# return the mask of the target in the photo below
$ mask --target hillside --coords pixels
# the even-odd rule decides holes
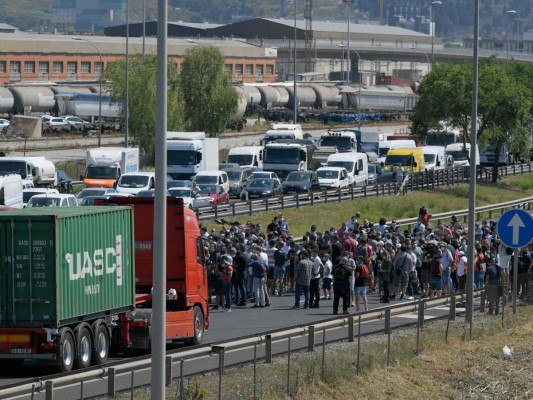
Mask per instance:
[[[255,17],[294,18],[294,0],[250,0],[245,2],[238,0],[168,0],[169,8],[168,17],[169,21],[228,23]],[[480,31],[481,36],[493,36],[506,37],[508,25],[512,36],[518,34],[518,28],[522,33],[532,26],[532,1],[510,0],[506,2],[495,0],[483,1],[480,13],[481,26]],[[11,24],[23,30],[31,30],[39,32],[51,32],[54,28],[52,17],[52,0],[44,0],[40,1],[24,0],[15,1],[1,0],[2,10],[0,22]],[[473,23],[473,2],[469,0],[445,0],[440,6],[436,6],[434,15],[436,24],[437,34],[448,39],[459,39],[465,36],[471,36]],[[399,19],[399,24],[411,28],[416,17],[420,16],[429,17],[429,0],[384,0],[384,21]],[[313,19],[318,20],[336,20],[345,21],[347,17],[346,5],[342,1],[332,2],[328,0],[313,0]],[[355,22],[378,21],[380,17],[379,0],[357,0],[354,6],[353,18]],[[130,1],[130,21],[141,21],[143,1]],[[145,0],[147,20],[154,20],[157,16],[157,0]],[[306,1],[297,0],[297,17],[303,18]],[[512,18],[505,12],[512,9],[518,13]]]

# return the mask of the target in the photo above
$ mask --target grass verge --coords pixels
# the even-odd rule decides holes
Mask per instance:
[[[366,219],[376,223],[382,216],[388,220],[417,217],[419,208],[424,204],[434,214],[468,208],[469,188],[468,184],[464,184],[435,191],[420,191],[412,192],[400,197],[395,196],[371,197],[337,203],[332,198],[331,202],[318,204],[312,207],[293,208],[283,210],[283,214],[290,224],[290,232],[297,237],[304,235],[314,223],[319,231],[323,231],[332,227],[337,228],[341,226],[342,222],[347,222],[353,214],[360,211],[362,220]],[[533,196],[533,180],[531,175],[521,175],[500,180],[497,185],[491,184],[478,184],[476,192],[476,206],[488,205]],[[227,221],[238,221],[244,224],[248,219],[254,223],[260,223],[264,229],[279,211],[256,212],[251,216],[245,215],[236,217]],[[201,223],[209,229],[213,228],[217,231],[222,227],[213,220],[208,220]]]
[[[501,318],[479,313],[475,318],[474,341],[465,340],[467,329],[462,318],[452,321],[447,343],[445,339],[445,321],[439,321],[426,325],[421,335],[422,350],[417,356],[414,351],[416,343],[416,328],[405,328],[392,332],[390,367],[387,367],[387,335],[379,334],[363,338],[361,343],[360,366],[361,375],[356,375],[357,343],[339,342],[327,346],[323,365],[320,346],[313,353],[301,352],[292,355],[289,389],[287,391],[287,356],[279,357],[271,364],[257,364],[256,398],[265,400],[286,399],[344,400],[348,398],[387,400],[391,398],[400,399],[531,399],[533,395],[533,371],[531,338],[533,334],[533,307],[519,307],[519,314],[507,316],[505,329],[501,327]],[[254,377],[253,366],[242,366],[228,369],[223,377],[222,399],[252,399],[254,392]],[[185,381],[185,398],[189,400],[218,399],[218,373],[212,373]],[[175,381],[167,390],[167,399],[180,398],[178,386]],[[135,399],[143,400],[151,398],[149,390],[142,389],[135,392]],[[505,356],[502,350],[505,345],[513,349],[512,356]],[[119,394],[118,399],[130,398]]]

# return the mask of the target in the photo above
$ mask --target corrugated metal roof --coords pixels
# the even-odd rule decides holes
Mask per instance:
[[[65,35],[31,34],[20,32],[11,34],[0,34],[0,41],[2,45],[2,51],[8,53],[18,53],[67,54],[71,53],[78,54],[95,54],[95,48],[85,40],[76,40],[71,36]],[[167,38],[169,56],[183,56],[187,50],[193,46],[204,45],[211,45],[217,47],[225,56],[246,57],[266,57],[264,48],[256,45],[247,43],[241,40],[204,38],[197,39],[175,38]],[[126,37],[86,36],[78,36],[90,41],[101,51],[102,55],[120,55],[125,54]],[[129,37],[130,54],[142,53],[142,37]],[[155,55],[157,47],[157,38],[146,37],[146,53]]]
[[[365,24],[354,24],[350,23],[350,34],[380,35],[403,36],[430,37],[430,35],[414,31],[399,27]],[[328,32],[343,33],[347,32],[347,23],[336,22],[318,21],[313,20],[312,26],[314,32]],[[287,26],[294,27],[294,20],[288,19],[280,19],[258,18]],[[296,28],[302,30],[306,30],[305,20],[296,20]]]
[[[192,28],[203,29],[218,28],[216,27],[224,26],[224,24],[218,24],[206,22],[207,23],[194,23],[178,21],[176,22],[168,22],[169,25],[183,26]]]

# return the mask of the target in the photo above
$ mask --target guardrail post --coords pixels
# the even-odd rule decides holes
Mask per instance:
[[[456,317],[456,299],[455,295],[452,295],[450,301],[450,317],[449,319],[453,321],[455,321]]]
[[[109,368],[108,371],[108,389],[107,393],[108,397],[115,397],[116,390],[115,381],[115,375],[116,371],[115,368]]]
[[[419,304],[418,313],[418,323],[421,329],[422,328],[424,327],[425,315],[425,304],[424,302],[420,302]]]
[[[53,400],[54,396],[54,385],[53,381],[46,381],[45,384],[45,400]]]
[[[299,194],[296,194],[295,199],[296,197],[296,208],[299,208],[299,196],[300,198]]]
[[[315,327],[314,325],[310,325],[309,327],[308,336],[308,352],[312,352],[314,351],[315,339]]]
[[[284,209],[284,197],[285,197],[282,193],[281,198],[281,207],[283,211]]]
[[[232,203],[231,206],[232,210],[232,214],[234,218],[236,214],[235,215],[236,211],[235,209],[236,207],[236,203]]]
[[[338,189],[338,198],[339,204],[342,200],[342,191],[340,187]]]
[[[348,319],[348,340],[349,342],[353,342],[354,340],[354,318],[353,316],[349,316]]]
[[[219,374],[218,397],[219,400],[223,399],[222,398],[222,377],[224,374],[224,347],[220,346],[212,346],[212,349],[215,354],[218,354],[219,360],[219,366],[218,370]]]
[[[269,364],[272,363],[272,336],[270,335],[266,335],[265,338],[265,363]]]
[[[165,370],[166,378],[165,376],[166,386],[170,386],[172,382],[172,372],[173,374],[172,367],[173,367],[172,358],[171,356],[166,356],[165,359]]]
[[[326,203],[328,202],[327,190],[326,188],[323,192],[325,204]]]
[[[522,164],[520,164],[521,174],[524,174],[524,165]]]
[[[480,311],[481,313],[485,312],[486,293],[486,291],[484,290],[482,290],[480,296]]]
[[[391,366],[390,365],[391,342],[391,315],[390,308],[385,309],[385,332],[388,336],[387,341],[387,367]]]
[[[315,205],[314,204],[314,192],[312,189],[310,193],[310,198],[311,206]]]
[[[251,217],[252,213],[252,203],[249,199],[248,202],[249,210],[249,214]]]
[[[265,211],[269,211],[269,203],[268,198],[265,198]]]
[[[354,198],[354,187],[353,184],[350,188],[350,193],[352,201]],[[366,188],[364,188],[365,192],[365,198],[366,196]]]
[[[218,204],[215,204],[214,208],[215,214],[215,218],[218,218]]]

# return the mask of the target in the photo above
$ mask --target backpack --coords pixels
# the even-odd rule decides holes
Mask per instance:
[[[347,271],[340,265],[337,265],[333,268],[332,273],[334,279],[341,280],[345,280],[347,275]]]
[[[370,276],[370,272],[368,266],[366,264],[362,264],[361,269],[360,276],[358,277],[365,279],[369,277]]]

